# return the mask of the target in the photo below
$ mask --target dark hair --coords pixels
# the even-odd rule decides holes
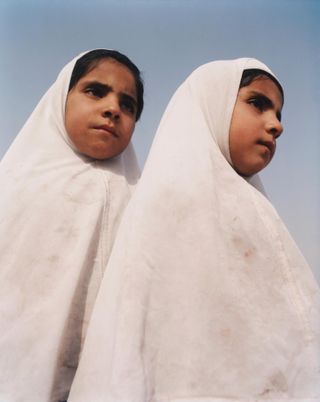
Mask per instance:
[[[143,98],[144,89],[143,82],[140,71],[137,67],[128,57],[123,54],[119,52],[114,50],[101,49],[97,49],[89,52],[85,54],[77,60],[72,73],[69,86],[68,92],[72,89],[83,76],[97,65],[100,60],[103,59],[111,58],[122,64],[128,68],[134,76],[137,94],[137,110],[136,121],[138,121],[141,115],[143,108],[144,103]]]
[[[250,85],[253,81],[262,77],[266,77],[270,79],[275,83],[279,90],[281,94],[283,99],[284,99],[284,93],[282,87],[275,77],[269,73],[263,70],[257,69],[248,69],[244,70],[242,75],[239,87],[239,89],[246,86]]]

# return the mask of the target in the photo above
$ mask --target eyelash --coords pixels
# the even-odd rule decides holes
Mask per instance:
[[[104,90],[98,87],[92,86],[85,89],[85,93],[86,93],[96,98],[102,99],[106,94]],[[135,106],[132,101],[126,99],[120,101],[120,107],[126,111],[133,115],[135,112]]]
[[[93,97],[102,98],[104,96],[104,92],[98,87],[89,87],[87,88],[86,88],[85,92],[92,95]]]
[[[135,108],[131,101],[129,100],[123,100],[120,102],[120,106],[130,113],[130,114],[134,114],[135,112]]]
[[[248,103],[261,111],[264,111],[266,106],[264,101],[263,100],[263,99],[256,98],[252,98],[248,100]]]
[[[265,99],[261,99],[256,97],[248,100],[248,103],[256,108],[261,112],[262,112],[267,109],[268,106],[264,100]],[[277,113],[277,117],[280,122],[281,122],[281,115],[278,115],[278,113]]]

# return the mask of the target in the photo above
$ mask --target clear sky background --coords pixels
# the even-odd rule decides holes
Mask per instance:
[[[0,157],[2,156],[44,92],[55,79],[61,68],[72,58],[80,52],[99,47],[114,48],[126,54],[142,69],[146,88],[145,108],[141,121],[137,124],[134,141],[141,167],[144,163],[158,124],[165,107],[176,88],[197,66],[209,61],[242,57],[255,57],[266,63],[280,79],[285,91],[285,106],[283,112],[284,133],[279,141],[277,154],[272,163],[261,175],[269,197],[290,230],[320,282],[320,58],[320,0],[86,0],[0,0],[0,134]]]

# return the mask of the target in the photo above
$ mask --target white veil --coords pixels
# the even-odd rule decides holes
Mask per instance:
[[[254,68],[270,71],[263,64],[253,59],[212,62],[200,67],[181,85],[172,98],[162,119],[138,187],[129,203],[121,223],[105,276],[99,292],[79,366],[68,402],[195,402],[320,401],[319,308],[319,289],[306,263],[273,207],[261,192],[237,174],[231,165],[227,135],[243,69]]]
[[[0,183],[2,191],[0,202],[0,373],[0,401],[5,402],[31,401],[35,402],[56,401],[66,399],[76,367],[88,320],[105,269],[120,217],[139,176],[139,170],[132,145],[120,156],[111,160],[99,162],[77,154],[65,130],[64,123],[64,109],[71,73],[78,57],[63,68],[55,82],[43,97],[29,118],[0,164]]]

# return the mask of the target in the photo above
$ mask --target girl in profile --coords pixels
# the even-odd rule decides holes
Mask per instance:
[[[94,309],[80,363],[70,394],[69,402],[103,401],[108,402],[198,402],[320,401],[319,288],[307,264],[278,215],[264,194],[256,173],[267,167],[275,153],[277,140],[282,133],[281,112],[283,104],[283,90],[277,79],[265,65],[253,58],[207,63],[194,71],[174,94],[161,121],[141,179],[123,217]]]
[[[120,218],[139,176],[139,170],[130,140],[143,108],[143,86],[138,68],[124,55],[116,51],[99,49],[80,55],[64,67],[57,79],[36,107],[0,164],[0,182],[3,189],[0,204],[0,400],[4,402],[56,402],[66,400],[77,365],[89,318],[108,259]]]

